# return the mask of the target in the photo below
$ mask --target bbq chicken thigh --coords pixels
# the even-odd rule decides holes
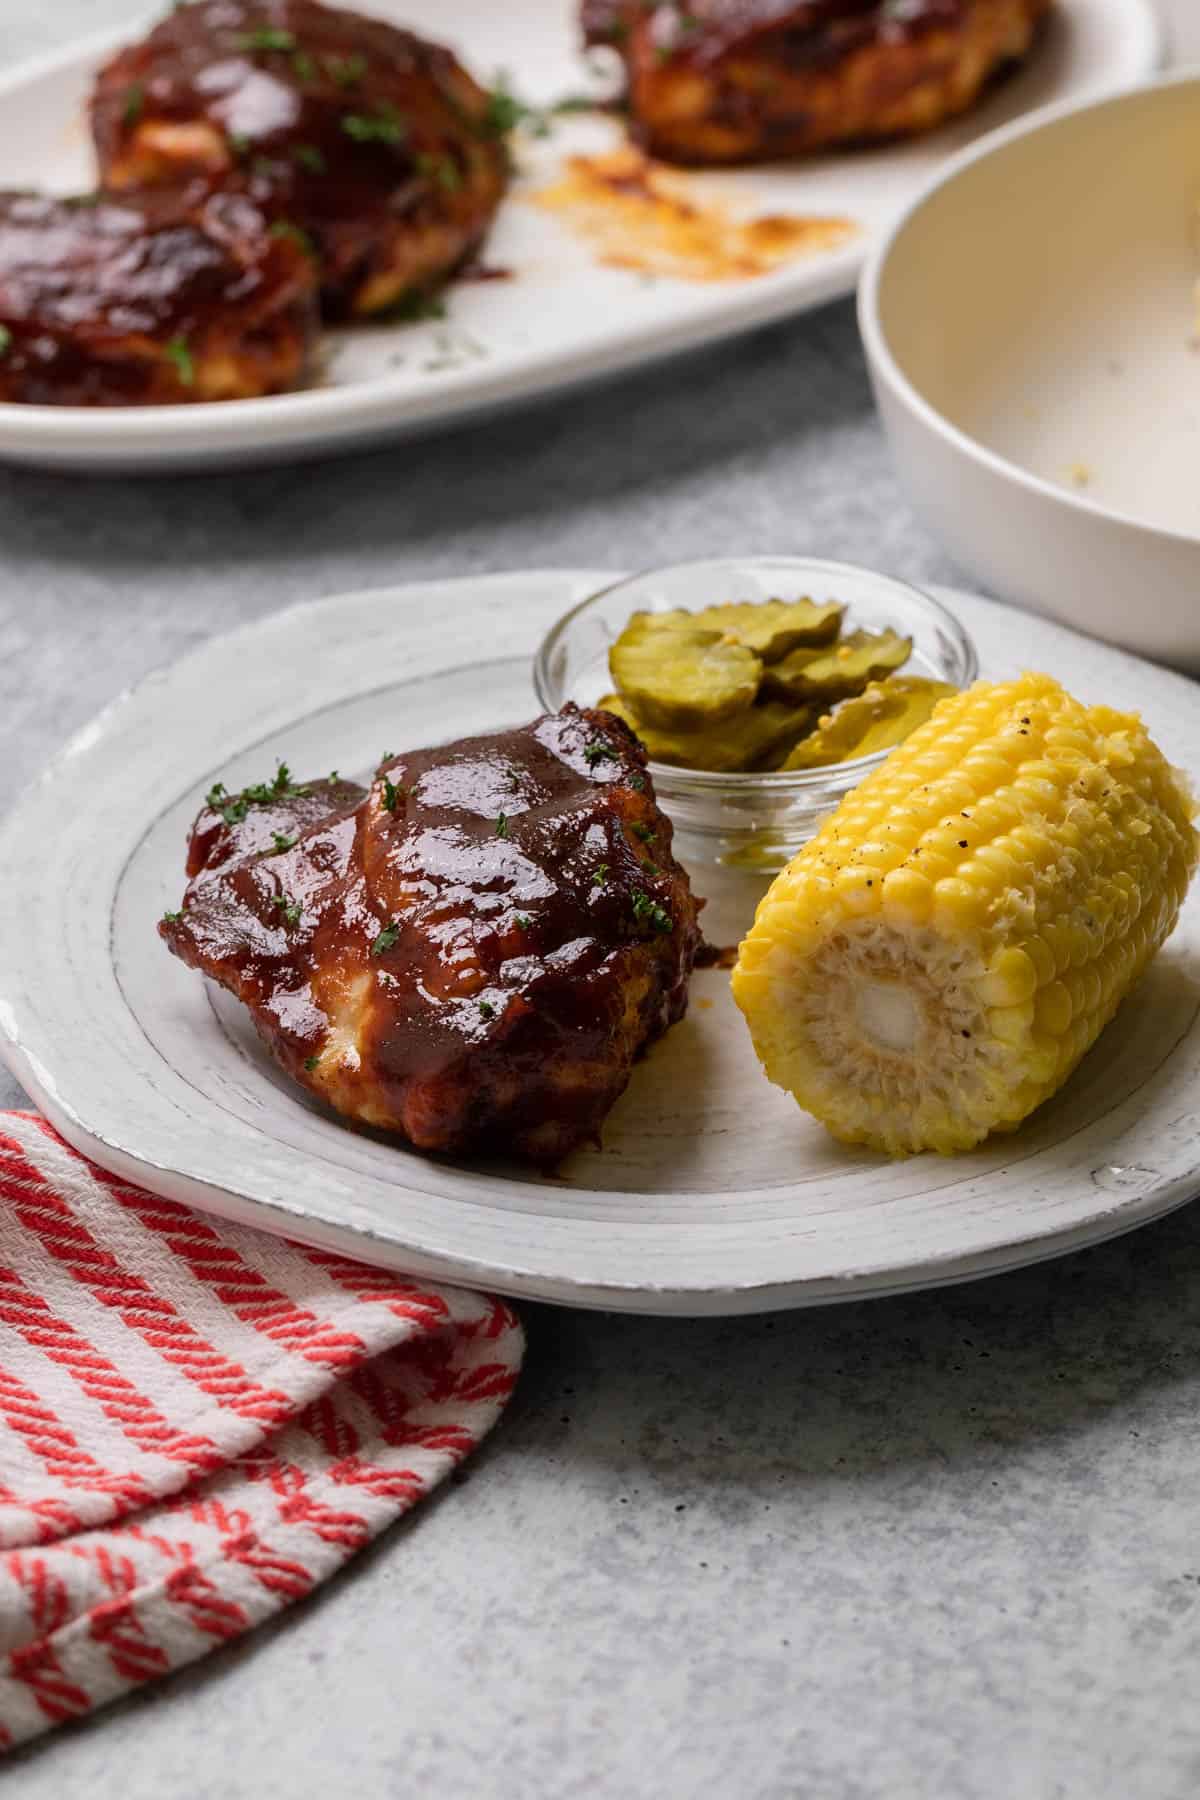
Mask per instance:
[[[367,792],[336,780],[295,785],[284,767],[270,784],[233,796],[214,788],[192,832],[184,906],[158,927],[170,950],[245,1002],[264,1041],[291,1076],[352,1120],[399,1133],[423,1150],[492,1148],[553,1167],[579,1142],[595,1136],[645,1046],[683,1015],[698,941],[697,905],[671,848],[672,828],[656,805],[643,750],[614,716],[569,707],[521,729],[388,758]]]
[[[631,126],[644,145],[659,157],[687,164],[738,163],[796,156],[829,146],[920,133],[968,109],[996,70],[1026,55],[1053,0],[661,0],[583,0],[583,24],[588,43],[612,45],[625,61]]]
[[[91,104],[92,127],[104,185],[115,190],[202,175],[215,182],[244,186],[312,245],[320,261],[326,311],[332,316],[377,314],[442,282],[481,245],[506,186],[507,156],[490,95],[473,81],[449,51],[387,23],[307,0],[197,0],[178,8],[138,43],[116,54],[98,76]]]
[[[246,195],[211,193],[196,185],[189,191],[70,200],[0,192],[0,401],[102,406],[232,399],[275,393],[294,385],[304,375],[318,326],[317,283],[313,258],[287,237],[275,233],[263,211]]]

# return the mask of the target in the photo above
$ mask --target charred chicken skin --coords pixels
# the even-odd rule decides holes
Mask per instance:
[[[599,1129],[644,1047],[683,1015],[698,942],[697,905],[671,848],[672,826],[658,809],[640,743],[613,715],[569,707],[521,729],[389,758],[367,791],[335,780],[295,785],[284,767],[273,782],[235,796],[214,788],[192,831],[184,906],[158,927],[171,951],[234,993],[249,1008],[261,1037],[291,1076],[348,1118],[400,1134],[425,1151],[504,1150],[550,1167]]]
[[[744,163],[796,156],[834,145],[922,133],[971,107],[995,71],[1027,54],[1052,0],[662,0],[582,0],[587,42],[616,47],[625,62],[631,123],[642,144],[659,157],[687,164]]]
[[[197,0],[174,11],[140,42],[120,52],[98,76],[91,104],[92,127],[104,186],[117,190],[201,175],[216,182],[245,186],[313,245],[321,263],[325,308],[331,316],[364,315],[386,310],[446,279],[482,242],[506,187],[507,159],[491,100],[447,50],[385,22],[307,0]]]
[[[163,193],[72,201],[19,193],[0,194],[0,401],[98,406],[200,401],[260,396],[292,387],[305,371],[318,325],[316,272],[311,256],[287,236],[276,233],[260,208],[245,195],[210,193],[196,187],[187,194]]]

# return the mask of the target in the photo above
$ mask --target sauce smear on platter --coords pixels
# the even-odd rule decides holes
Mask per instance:
[[[558,179],[532,196],[535,204],[557,213],[591,244],[602,265],[697,282],[755,279],[799,257],[839,247],[859,230],[854,221],[843,217],[772,214],[740,219],[727,204],[709,197],[697,199],[682,176],[664,169],[633,146],[623,146],[597,155],[570,155]]]

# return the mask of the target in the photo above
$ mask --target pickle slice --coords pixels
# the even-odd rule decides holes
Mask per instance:
[[[776,599],[759,603],[749,602],[709,606],[693,616],[698,625],[730,634],[767,664],[774,663],[799,646],[829,645],[837,638],[844,609],[836,603],[822,604],[806,598],[791,603]]]
[[[836,644],[814,655],[810,648],[797,649],[764,672],[762,688],[764,695],[803,703],[836,701],[861,693],[868,683],[894,673],[910,658],[912,641],[886,629],[882,634],[859,631],[848,634]]]
[[[787,752],[813,724],[813,709],[779,702],[760,704],[714,727],[700,732],[666,732],[646,722],[626,698],[614,694],[601,699],[597,705],[621,718],[640,738],[652,760],[675,766],[722,773],[742,772]]]
[[[781,767],[790,771],[829,766],[896,747],[930,716],[938,701],[958,691],[952,685],[923,677],[894,676],[868,686],[862,694],[843,701],[834,713],[823,716],[815,732],[797,744]]]
[[[610,650],[609,665],[615,685],[647,724],[664,731],[693,731],[717,724],[749,709],[756,698],[763,670],[758,656],[724,632],[698,625],[694,616],[678,610],[667,614],[636,612]]]

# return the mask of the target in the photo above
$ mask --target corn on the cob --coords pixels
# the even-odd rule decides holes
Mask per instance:
[[[970,1149],[995,1129],[1013,1129],[1066,1080],[1173,928],[1197,862],[1196,812],[1186,785],[1150,740],[1138,717],[1076,702],[1049,676],[1031,674],[1008,684],[982,684],[941,702],[931,718],[858,787],[771,887],[741,948],[732,986],[768,1075],[842,1140],[900,1154]]]

